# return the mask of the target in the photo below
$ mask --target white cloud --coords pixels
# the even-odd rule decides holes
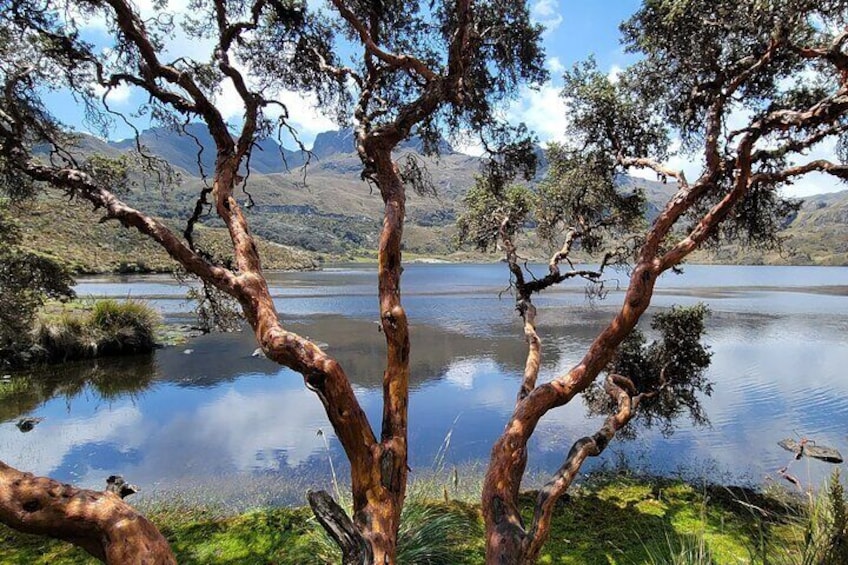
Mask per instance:
[[[495,361],[488,358],[469,358],[453,361],[444,374],[444,379],[456,387],[461,389],[468,390],[474,389],[474,384],[476,380],[487,375],[496,374],[499,370]]]
[[[132,94],[132,90],[131,87],[125,84],[121,84],[111,89],[106,97],[107,102],[115,104],[123,104],[127,102]],[[107,90],[106,88],[94,83],[93,87],[95,94],[100,98]]]
[[[128,404],[116,408],[98,412],[89,417],[74,418],[55,424],[49,417],[31,432],[23,434],[10,423],[0,427],[0,449],[8,463],[22,470],[34,473],[41,476],[49,476],[60,466],[68,453],[77,446],[83,444],[113,443],[120,444],[122,450],[133,449],[141,444],[143,435],[140,429],[142,414],[137,407]],[[105,475],[98,478],[99,481],[105,480]]]
[[[844,190],[848,190],[848,186],[833,176],[821,173],[811,173],[794,180],[792,184],[785,187],[783,191],[787,196],[802,197]],[[798,165],[821,159],[838,162],[836,155],[836,140],[831,138],[814,146],[802,156],[792,160],[792,164]]]
[[[321,112],[314,95],[287,91],[281,91],[272,96],[266,93],[267,96],[285,105],[288,111],[289,117],[288,122],[297,132],[301,140],[308,146],[317,134],[325,131],[337,129],[337,124]],[[215,102],[225,119],[233,121],[240,121],[244,114],[244,104],[230,81],[223,83],[221,92],[215,97]],[[271,106],[265,109],[268,116],[275,117],[280,115],[280,109],[276,106]]]
[[[506,112],[507,119],[512,123],[523,122],[533,131],[537,134],[543,143],[554,141],[564,142],[567,122],[566,115],[566,105],[560,94],[560,89],[548,82],[536,91],[527,87],[521,87],[519,99],[511,105]]]
[[[610,67],[607,77],[610,83],[614,84],[618,82],[620,74],[625,70],[620,66],[615,64]]]
[[[485,150],[479,139],[471,135],[463,136],[457,139],[452,140],[452,145],[457,152],[467,155],[479,157],[484,155]]]
[[[549,57],[546,61],[546,65],[548,69],[553,75],[557,76],[562,75],[565,70],[565,66],[558,57],[552,56],[554,57]]]
[[[232,390],[190,416],[190,427],[176,426],[186,431],[192,444],[203,446],[211,452],[216,452],[240,471],[277,468],[280,463],[279,458],[280,446],[285,446],[285,463],[292,468],[304,462],[313,454],[322,450],[323,440],[315,435],[319,428],[332,439],[334,435],[321,404],[312,392],[304,388],[270,393],[264,391],[258,394],[244,393]]]
[[[546,29],[546,33],[550,33],[557,29],[563,21],[563,17],[561,13],[557,0],[538,0],[531,8],[531,17],[534,21],[543,25]]]

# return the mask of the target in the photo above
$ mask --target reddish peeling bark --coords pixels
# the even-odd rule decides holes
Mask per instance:
[[[110,565],[171,565],[177,563],[167,542],[154,525],[136,511],[113,492],[99,492],[80,489],[49,479],[22,472],[0,462],[0,521],[13,528],[26,533],[46,535],[67,541],[82,548],[93,556]]]
[[[622,309],[602,333],[596,338],[579,364],[563,377],[537,387],[518,403],[511,419],[501,437],[494,445],[483,488],[483,511],[486,527],[487,564],[522,563],[528,537],[518,508],[518,495],[527,460],[527,443],[541,417],[551,409],[566,403],[591,384],[609,362],[617,347],[632,330],[646,309],[659,270],[651,264],[640,263],[634,270]]]
[[[619,166],[649,168],[678,182],[678,191],[652,225],[641,248],[620,310],[613,320],[595,339],[581,361],[564,375],[535,388],[532,376],[538,369],[540,351],[534,339],[529,339],[527,366],[516,406],[503,434],[494,445],[483,489],[482,505],[486,526],[487,564],[534,563],[546,539],[554,504],[567,488],[586,457],[599,453],[629,415],[625,415],[622,392],[626,387],[607,385],[607,391],[619,399],[619,414],[596,435],[576,442],[560,470],[539,495],[530,527],[525,526],[518,509],[518,495],[527,460],[527,443],[541,417],[551,410],[569,402],[592,383],[606,367],[620,344],[632,330],[649,305],[657,278],[665,271],[679,264],[710,237],[729,216],[737,204],[757,185],[772,185],[814,171],[824,172],[840,178],[848,178],[848,168],[821,159],[764,173],[752,173],[753,165],[784,153],[804,150],[822,139],[848,130],[838,119],[848,111],[848,88],[844,82],[837,93],[802,111],[774,110],[729,137],[739,139],[730,157],[724,157],[719,147],[728,101],[750,76],[773,61],[777,50],[786,47],[777,36],[764,54],[735,77],[730,77],[726,88],[707,111],[704,142],[705,172],[691,186],[684,176],[651,159],[617,156]],[[524,317],[526,336],[536,310],[522,307],[531,294],[557,281],[550,275],[541,281],[524,282],[519,269],[509,257],[515,255],[507,245],[507,259],[514,277],[518,279],[516,293],[520,311]],[[706,211],[685,236],[669,245],[674,225],[706,195],[720,187],[726,187],[724,197]],[[802,127],[812,128],[808,137],[789,140],[779,147],[755,150],[756,143],[770,134]],[[835,47],[827,51],[808,51],[805,56],[827,59],[841,70],[845,68],[843,56],[834,54]],[[573,234],[569,234],[565,245],[552,262],[552,274],[560,274],[553,268],[556,260],[567,256]],[[841,46],[848,34],[843,34],[833,44]],[[631,399],[630,408],[634,408],[639,399]]]

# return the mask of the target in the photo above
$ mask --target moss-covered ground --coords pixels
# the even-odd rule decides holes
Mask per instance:
[[[673,480],[610,476],[589,480],[559,503],[549,539],[539,563],[573,564],[702,563],[761,563],[765,554],[786,557],[792,545],[803,538],[800,523],[790,505],[749,490],[709,486],[700,487]],[[168,538],[180,564],[290,564],[307,565],[327,562],[327,541],[307,508],[260,509],[234,516],[203,508],[187,508],[160,502],[144,510]],[[451,554],[451,560],[432,563],[483,564],[483,527],[479,507],[468,502],[420,501],[416,504],[432,509],[419,515],[430,521],[434,515],[451,515],[453,535],[438,534],[437,544]],[[95,563],[85,553],[64,543],[17,533],[0,526],[0,563],[65,564]],[[711,556],[711,560],[675,560],[671,557],[694,549]],[[528,518],[534,496],[530,492],[522,498]]]

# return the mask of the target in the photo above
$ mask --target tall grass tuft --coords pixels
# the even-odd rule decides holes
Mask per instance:
[[[667,536],[665,545],[658,547],[646,547],[647,561],[650,565],[714,565],[718,563],[713,556],[706,542],[704,532],[691,536],[672,538]]]
[[[844,488],[841,482],[838,468],[833,473],[825,486],[816,494],[809,492],[807,502],[792,508],[795,514],[790,520],[793,529],[801,534],[794,539],[784,541],[778,551],[773,562],[780,565],[848,565],[848,508],[846,504]]]
[[[476,515],[460,505],[447,505],[439,503],[431,503],[415,499],[406,500],[402,513],[398,536],[398,547],[397,562],[406,565],[452,565],[457,563],[457,556],[462,550],[462,544],[469,538],[483,533]],[[341,563],[341,553],[337,545],[316,521],[312,534],[317,556],[326,563]]]
[[[33,341],[45,358],[51,361],[58,361],[116,355],[149,352],[156,346],[156,332],[161,320],[157,312],[145,303],[133,300],[119,301],[108,299],[97,301],[91,305],[76,303],[49,308],[38,315],[33,332]]]

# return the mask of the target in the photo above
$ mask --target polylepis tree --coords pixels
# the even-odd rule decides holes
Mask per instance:
[[[105,221],[115,220],[156,240],[184,270],[201,280],[209,298],[221,293],[236,300],[267,357],[302,374],[306,386],[318,395],[351,465],[352,521],[326,493],[313,493],[309,499],[320,521],[341,545],[346,563],[395,563],[398,526],[407,484],[409,348],[408,321],[401,302],[401,251],[407,186],[427,188],[417,163],[396,164],[391,151],[413,133],[435,150],[440,135],[470,133],[501,140],[507,132],[494,118],[497,103],[510,98],[522,83],[538,83],[546,78],[539,43],[541,28],[530,23],[526,2],[499,0],[462,0],[429,2],[333,0],[312,14],[303,0],[196,0],[185,15],[168,12],[166,2],[154,3],[154,13],[142,13],[128,0],[8,0],[0,13],[0,174],[12,198],[29,198],[41,190],[58,190],[73,198],[91,203]],[[287,330],[271,298],[248,222],[239,201],[255,142],[289,126],[289,109],[274,98],[282,88],[308,92],[343,120],[354,119],[356,148],[363,162],[362,177],[377,187],[386,208],[379,243],[379,313],[387,348],[384,382],[384,414],[378,435],[367,420],[342,366],[312,341]],[[215,163],[181,234],[118,197],[136,176],[126,162],[77,158],[73,138],[41,100],[46,91],[71,90],[93,123],[107,133],[110,119],[124,119],[107,104],[111,90],[129,87],[146,98],[136,112],[178,129],[195,120],[204,123],[215,144]],[[0,520],[14,528],[67,539],[109,563],[170,563],[174,558],[157,529],[114,494],[77,490],[0,465]],[[210,206],[224,223],[232,241],[232,261],[218,261],[194,242],[193,227]],[[215,102],[222,87],[234,89],[245,111],[237,127],[230,127]],[[106,46],[88,43],[79,22],[92,18],[101,18],[109,39]],[[162,164],[139,149],[139,164],[163,183],[169,182]],[[174,52],[168,38],[177,33],[187,36],[200,54]],[[341,63],[338,50],[354,51],[352,66]]]
[[[483,247],[500,244],[510,269],[517,306],[529,347],[525,371],[512,415],[492,451],[483,491],[482,505],[486,526],[487,563],[534,563],[547,537],[556,501],[566,492],[586,458],[599,455],[618,432],[640,414],[660,420],[687,408],[694,419],[702,418],[694,395],[706,386],[701,373],[710,356],[696,342],[703,328],[703,312],[675,310],[653,321],[663,338],[650,346],[628,339],[649,305],[658,276],[678,266],[698,247],[725,237],[741,244],[780,245],[775,231],[798,204],[781,198],[780,188],[815,171],[848,180],[848,164],[806,157],[809,149],[834,140],[838,156],[844,159],[848,127],[848,2],[821,0],[646,0],[636,14],[621,26],[626,47],[639,61],[613,80],[589,61],[566,72],[563,93],[569,118],[568,144],[551,148],[548,178],[532,190],[485,180],[468,194],[468,211],[459,224],[465,236]],[[625,260],[630,266],[630,276],[620,309],[573,368],[544,384],[535,383],[543,357],[533,297],[546,288],[580,277],[599,284],[608,265]],[[538,493],[531,521],[526,523],[519,510],[519,492],[527,461],[527,443],[542,416],[568,403],[592,386],[592,406],[606,406],[611,414],[596,434],[574,441],[560,468]],[[649,226],[643,227],[643,195],[624,189],[619,180],[633,168],[653,170],[659,180],[676,184],[676,191]],[[517,237],[531,217],[543,238],[557,242],[546,275],[529,278],[521,266]],[[677,140],[678,157],[688,157],[700,172],[694,179],[667,164],[673,140]],[[586,271],[575,267],[577,251],[584,262],[592,258],[600,266]],[[604,373],[603,387],[593,384]]]

